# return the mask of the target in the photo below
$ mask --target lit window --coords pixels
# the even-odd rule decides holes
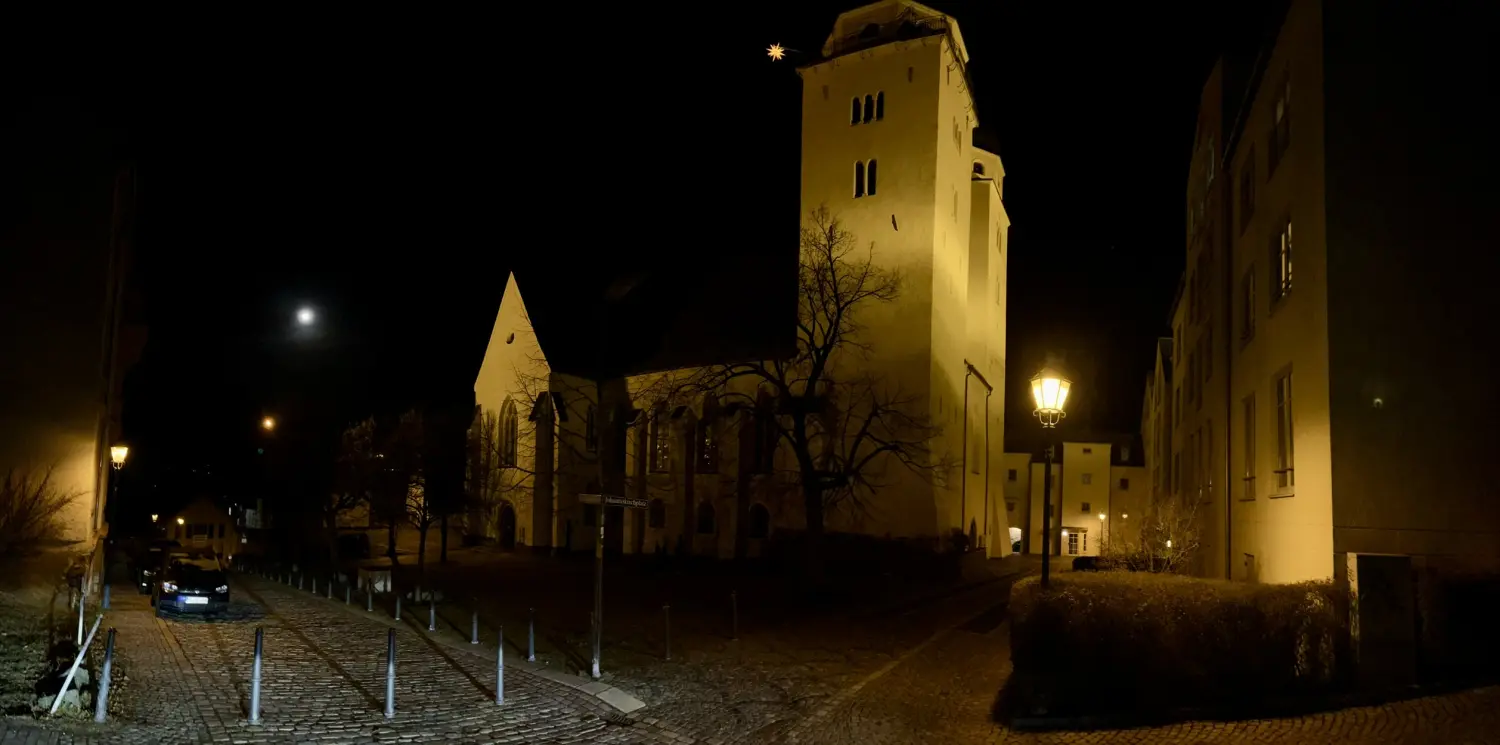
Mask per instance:
[[[670,469],[671,457],[670,426],[666,421],[666,411],[664,407],[658,407],[653,414],[649,427],[648,436],[649,442],[648,446],[651,457],[651,470],[658,472],[665,472]]]
[[[706,416],[697,423],[697,446],[698,450],[697,473],[716,473],[718,469],[719,454],[717,441],[714,437],[710,420]]]
[[[1067,539],[1067,554],[1076,556],[1080,554],[1080,531],[1073,530],[1063,532]],[[1086,551],[1086,543],[1085,546],[1084,550]]]
[[[1284,223],[1278,234],[1272,237],[1271,250],[1272,272],[1271,290],[1273,299],[1281,299],[1292,287],[1293,250],[1292,235],[1292,224],[1289,218]]]

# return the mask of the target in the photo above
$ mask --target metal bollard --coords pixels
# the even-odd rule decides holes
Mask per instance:
[[[414,602],[420,602],[422,593],[420,583],[414,587]]]
[[[367,579],[366,590],[366,612],[373,612],[373,581]]]
[[[731,640],[737,640],[738,636],[738,614],[737,591],[731,591],[732,626],[731,631]]]
[[[498,632],[497,657],[497,676],[496,705],[504,705],[504,645],[503,624]]]
[[[395,699],[396,649],[396,629],[388,629],[387,674],[384,716],[388,719],[395,718]]]
[[[98,685],[98,691],[95,702],[96,708],[94,719],[95,723],[104,723],[107,718],[107,703],[111,681],[112,661],[116,632],[115,628],[109,628],[107,635],[104,657]]]
[[[670,605],[663,605],[664,619],[664,629],[665,651],[664,660],[671,661],[670,613]]]
[[[402,596],[397,592],[395,600],[394,620],[399,621],[401,620],[401,616]]]
[[[110,602],[111,598],[111,586],[108,584],[104,584],[102,592],[102,608],[109,611],[111,604]]]
[[[345,585],[344,602],[345,605],[349,605],[351,598],[351,586],[347,584]]]
[[[471,644],[479,644],[479,615],[477,610],[472,612],[471,627]]]
[[[299,591],[304,589],[304,574],[298,574],[298,581],[297,588]]]
[[[528,638],[528,649],[527,662],[535,662],[536,658],[535,645],[535,609],[533,606],[529,611]]]
[[[311,593],[315,595],[318,593],[317,584],[317,580],[315,576],[311,579]]]
[[[433,632],[437,631],[436,620],[435,601],[430,600],[429,607],[429,620],[428,631]]]
[[[326,593],[326,598],[331,600],[334,596],[334,581],[331,577],[327,584]]]
[[[257,626],[255,632],[254,657],[253,662],[251,695],[249,717],[249,724],[260,724],[260,709],[263,651],[263,628]]]
[[[76,642],[77,646],[81,647],[83,643],[84,632],[85,596],[81,589],[78,596],[78,609],[77,638]]]

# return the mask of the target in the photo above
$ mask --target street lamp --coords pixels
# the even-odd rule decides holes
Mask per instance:
[[[1046,432],[1047,442],[1044,451],[1044,468],[1043,491],[1044,500],[1043,553],[1041,583],[1044,588],[1050,584],[1051,524],[1052,505],[1051,501],[1052,467],[1056,424],[1065,416],[1065,407],[1072,382],[1048,365],[1030,380],[1035,407],[1034,413]]]
[[[276,426],[276,420],[270,416],[265,416],[261,422],[261,427],[267,431],[272,431]]]
[[[151,513],[150,517],[153,524],[158,522],[159,517],[159,513]]]
[[[1100,521],[1100,533],[1098,541],[1096,543],[1096,552],[1102,554],[1102,550],[1105,534],[1105,523],[1107,516],[1105,512],[1101,512],[1097,515]]]
[[[303,306],[296,311],[296,321],[299,326],[307,327],[312,325],[316,320],[316,313],[311,307]]]
[[[178,517],[177,516],[176,521],[179,526],[181,526],[185,524],[185,519],[182,517]]]
[[[110,448],[110,453],[112,466],[116,471],[122,468],[128,456],[129,450],[128,446],[122,445],[115,445]]]

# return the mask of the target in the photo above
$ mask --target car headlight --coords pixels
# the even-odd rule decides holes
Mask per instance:
[[[214,592],[221,593],[226,593],[230,590],[227,584],[224,585],[221,585],[216,588]]]
[[[170,582],[163,582],[162,587],[163,591],[170,592],[175,592],[177,589],[177,584]]]

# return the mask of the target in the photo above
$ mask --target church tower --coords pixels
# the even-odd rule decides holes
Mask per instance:
[[[931,447],[935,457],[950,465],[939,479],[922,478],[893,464],[882,480],[884,485],[863,515],[828,516],[831,529],[897,537],[946,539],[956,529],[979,543],[1008,546],[1002,484],[1005,297],[1005,243],[1009,222],[1001,202],[1003,171],[998,156],[974,148],[971,133],[979,125],[968,81],[968,52],[955,19],[911,0],[884,0],[839,15],[817,61],[803,68],[801,201],[804,214],[825,207],[883,267],[902,275],[900,298],[861,308],[862,341],[872,346],[868,369],[943,430]]]

